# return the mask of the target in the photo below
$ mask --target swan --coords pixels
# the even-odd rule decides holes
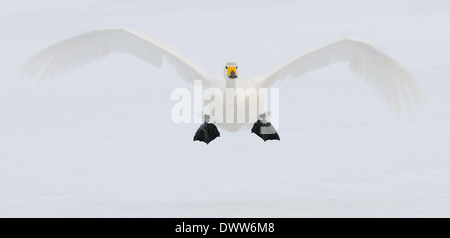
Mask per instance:
[[[320,69],[334,63],[343,62],[348,62],[350,70],[375,88],[378,93],[390,104],[394,104],[399,111],[402,100],[406,101],[407,108],[412,108],[414,104],[420,104],[423,93],[420,87],[400,65],[393,59],[367,42],[351,38],[344,38],[319,47],[299,55],[270,71],[247,80],[239,79],[239,68],[235,62],[229,62],[225,64],[223,78],[207,71],[193,63],[172,48],[163,43],[145,36],[133,30],[125,28],[113,28],[96,30],[72,37],[50,46],[38,53],[25,63],[23,67],[23,73],[30,78],[36,78],[40,81],[54,77],[80,67],[90,62],[104,58],[113,53],[123,53],[132,55],[156,67],[160,67],[164,58],[175,68],[180,78],[191,83],[200,80],[205,88],[217,88],[224,92],[228,88],[253,88],[257,89],[269,87],[278,81],[288,78],[297,78],[311,71]],[[246,118],[244,122],[222,122],[217,125],[228,131],[236,131],[246,124],[254,122],[253,118]],[[224,114],[228,113],[229,105],[224,105]],[[234,113],[235,120],[238,113]],[[257,112],[261,114],[265,112]]]

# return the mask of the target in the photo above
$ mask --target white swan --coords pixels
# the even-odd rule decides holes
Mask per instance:
[[[89,62],[103,58],[114,52],[130,54],[156,67],[160,67],[163,57],[175,67],[180,77],[184,80],[192,83],[196,80],[202,80],[204,87],[215,87],[223,90],[227,88],[267,88],[277,81],[290,77],[298,77],[308,72],[325,67],[335,62],[349,62],[349,69],[368,82],[391,104],[400,109],[400,98],[404,99],[409,107],[415,102],[420,103],[422,92],[419,86],[397,62],[368,43],[356,39],[346,38],[323,46],[298,56],[267,73],[249,80],[238,79],[238,66],[234,63],[227,63],[224,70],[225,79],[210,73],[197,66],[168,46],[149,38],[129,29],[103,29],[90,32],[70,38],[55,44],[43,50],[28,61],[24,66],[23,70],[29,77],[41,80],[61,74],[81,66]],[[218,123],[223,128],[230,131],[237,131],[244,123]],[[247,119],[246,123],[251,122],[253,118]]]

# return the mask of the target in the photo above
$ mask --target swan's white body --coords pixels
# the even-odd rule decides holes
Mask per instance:
[[[103,58],[114,52],[130,54],[156,67],[161,67],[163,57],[175,67],[180,77],[184,80],[192,83],[196,80],[202,80],[204,88],[213,87],[220,89],[224,92],[227,87],[243,88],[244,90],[250,87],[257,89],[270,87],[274,82],[290,77],[299,77],[308,72],[339,62],[349,62],[349,69],[368,82],[391,104],[400,109],[400,98],[404,99],[410,108],[413,102],[419,103],[422,95],[420,87],[416,83],[400,65],[391,58],[368,43],[358,40],[347,38],[337,41],[310,51],[295,58],[267,73],[249,80],[231,79],[225,75],[225,80],[218,76],[210,73],[197,66],[171,48],[152,39],[147,38],[136,32],[128,29],[105,29],[90,32],[76,36],[55,44],[40,52],[27,62],[24,67],[24,72],[31,77],[37,77],[41,80],[61,74],[81,66],[89,62]],[[244,123],[218,123],[223,128],[230,131],[237,131]],[[247,123],[257,118],[247,118]]]

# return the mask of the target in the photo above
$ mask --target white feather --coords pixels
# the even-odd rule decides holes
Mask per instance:
[[[291,77],[299,77],[311,71],[322,68],[334,63],[343,62],[348,62],[350,70],[365,80],[374,87],[389,104],[394,104],[400,111],[400,97],[404,98],[409,108],[412,109],[413,101],[420,104],[423,93],[419,86],[397,62],[370,44],[359,40],[346,38],[318,48],[298,56],[270,72],[254,79],[250,84],[256,87],[267,88],[277,81]]]
[[[217,76],[209,73],[195,65],[171,48],[128,29],[105,29],[90,32],[64,40],[45,49],[28,61],[24,66],[24,73],[32,77],[37,77],[41,80],[61,74],[82,66],[88,63],[105,57],[113,53],[124,53],[132,55],[156,67],[161,67],[163,57],[175,67],[180,77],[184,80],[192,83],[197,79],[202,80],[205,88],[214,87],[225,91],[225,85],[231,85],[226,77],[222,80]],[[368,43],[353,39],[346,38],[321,47],[301,55],[291,60],[261,77],[257,77],[249,81],[243,81],[239,78],[232,81],[232,87],[239,87],[244,88],[252,87],[256,89],[269,87],[276,81],[291,77],[299,77],[308,72],[319,69],[338,62],[349,62],[349,69],[368,82],[386,99],[400,110],[400,97],[404,98],[411,109],[413,101],[420,102],[422,92],[419,86],[397,62]],[[245,123],[220,123],[219,126],[230,131],[238,131]],[[246,107],[246,115],[248,115],[248,104]],[[246,123],[250,123],[254,120],[250,119]],[[223,105],[227,107],[235,105]]]
[[[104,58],[113,53],[123,53],[132,55],[156,67],[161,67],[163,57],[174,66],[181,78],[186,81],[192,83],[196,80],[203,80],[204,85],[222,85],[225,83],[191,62],[171,48],[161,43],[143,36],[129,29],[104,29],[90,32],[67,39],[53,45],[43,50],[33,57],[24,65],[23,72],[31,78],[37,78],[41,80],[53,77],[80,67],[90,62]]]

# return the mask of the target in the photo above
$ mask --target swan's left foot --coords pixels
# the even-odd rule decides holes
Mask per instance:
[[[208,144],[212,141],[218,137],[220,137],[220,133],[215,125],[211,123],[209,123],[210,116],[205,114],[204,117],[204,122],[199,128],[195,134],[193,140],[194,141],[202,141]]]
[[[265,141],[270,140],[280,140],[280,138],[276,130],[271,124],[271,123],[265,120],[265,113],[261,115],[260,116],[261,119],[256,122],[253,126],[251,130],[252,133],[254,133]]]

